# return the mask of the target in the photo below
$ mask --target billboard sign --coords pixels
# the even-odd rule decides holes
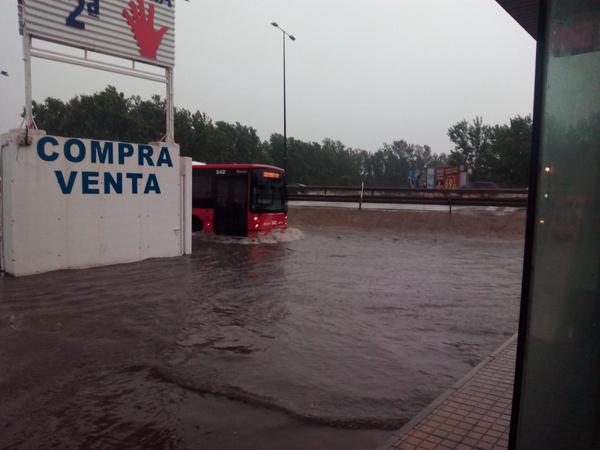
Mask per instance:
[[[31,130],[31,145],[19,145],[19,132],[0,136],[8,144],[1,152],[2,177],[0,184],[2,194],[3,212],[0,222],[2,230],[3,269],[16,276],[68,268],[78,268],[135,261],[155,257],[169,257],[191,252],[191,197],[192,181],[191,158],[180,158],[178,146],[164,143],[140,144],[47,135],[40,131]]]
[[[429,189],[433,189],[435,186],[435,177],[436,169],[432,167],[428,168],[427,169],[427,186],[425,186]]]
[[[437,189],[457,189],[468,184],[468,177],[470,169],[466,166],[462,165],[457,167],[437,167],[431,170],[433,171],[428,173],[428,187],[432,186]]]
[[[458,167],[446,167],[444,173],[444,189],[458,189],[460,180],[459,177],[459,171]]]
[[[173,68],[175,60],[175,0],[20,0],[20,22],[22,31],[35,38],[73,47],[155,65],[167,68]]]

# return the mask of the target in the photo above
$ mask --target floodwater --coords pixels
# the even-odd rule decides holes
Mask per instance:
[[[280,239],[256,240],[194,236],[194,256],[75,271],[63,271],[16,279],[4,277],[0,284],[0,448],[54,448],[359,449],[374,448],[516,331],[522,257],[522,241],[430,239],[387,235],[300,231],[291,229]]]

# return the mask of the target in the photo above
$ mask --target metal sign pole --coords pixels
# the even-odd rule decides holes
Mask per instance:
[[[166,68],[166,84],[167,88],[166,97],[166,144],[174,144],[174,98],[173,79],[174,71],[172,67],[168,67],[170,68]]]
[[[32,81],[31,58],[31,35],[24,29],[22,38],[23,46],[23,50],[25,93],[25,116],[24,121],[25,127],[29,128],[33,125],[32,104]]]

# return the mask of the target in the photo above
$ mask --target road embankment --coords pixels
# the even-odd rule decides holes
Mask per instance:
[[[324,230],[344,232],[370,232],[427,236],[474,238],[479,239],[486,238],[508,240],[520,240],[524,239],[526,213],[524,209],[454,209],[452,213],[437,211],[390,210],[382,209],[359,209],[313,206],[291,206],[289,210],[289,226],[310,231]]]

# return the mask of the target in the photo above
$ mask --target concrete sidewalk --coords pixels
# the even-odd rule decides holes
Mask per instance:
[[[516,334],[477,366],[473,370],[398,431],[380,450],[412,450],[416,449],[437,450],[455,449],[464,450],[505,450],[508,446],[508,437],[510,422],[516,353]]]

